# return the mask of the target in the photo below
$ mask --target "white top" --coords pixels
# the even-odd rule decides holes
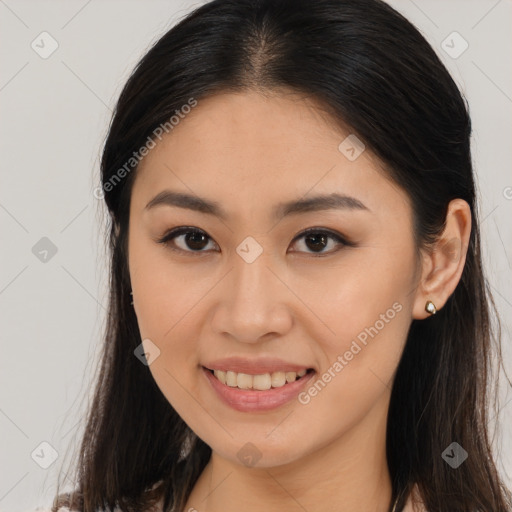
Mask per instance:
[[[420,499],[417,491],[417,487],[415,486],[402,512],[427,512],[423,505]],[[47,508],[41,507],[37,508],[26,512],[51,512],[51,507]],[[72,510],[65,506],[60,506],[57,512],[77,512]],[[157,506],[157,510],[161,510],[162,499]],[[414,495],[415,499],[413,503],[412,495]]]
[[[41,507],[37,507],[37,508],[26,512],[51,512],[51,507],[47,508]],[[58,512],[72,512],[68,507],[62,506],[60,508],[59,506]]]

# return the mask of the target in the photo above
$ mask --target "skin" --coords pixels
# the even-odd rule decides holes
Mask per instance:
[[[387,511],[392,489],[385,454],[386,419],[392,382],[412,319],[426,319],[425,302],[431,299],[440,310],[457,285],[463,269],[471,224],[469,205],[458,198],[450,203],[445,230],[434,249],[417,254],[412,231],[412,211],[407,194],[388,178],[380,162],[367,150],[352,162],[337,148],[350,132],[334,125],[313,101],[284,92],[264,96],[255,92],[220,94],[204,99],[141,161],[132,192],[129,229],[129,265],[135,309],[142,339],[149,340],[161,351],[149,368],[159,388],[185,421],[212,449],[212,456],[184,507],[202,512],[267,511]],[[222,403],[204,378],[200,364],[230,355],[275,357],[314,368],[319,377],[350,348],[353,340],[397,303],[402,307],[307,405],[295,400],[270,412],[239,412]],[[270,215],[276,203],[335,191],[351,196],[363,203],[368,210],[341,209],[293,214],[278,221]],[[224,220],[199,212],[166,205],[144,209],[150,200],[166,188],[219,202],[229,216]],[[355,244],[347,247],[331,239],[316,257],[315,245],[294,237],[311,227],[333,230]],[[166,246],[156,241],[178,226],[196,227],[208,235],[199,254],[180,236]],[[264,250],[250,265],[235,250],[250,235]],[[261,457],[254,467],[244,465],[236,454],[249,442],[256,446]]]

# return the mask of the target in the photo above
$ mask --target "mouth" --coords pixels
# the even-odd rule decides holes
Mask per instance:
[[[272,373],[263,373],[253,374],[237,372],[230,370],[213,369],[201,366],[202,372],[217,397],[226,405],[239,412],[263,412],[275,409],[291,402],[308,384],[314,378],[316,371],[311,368],[302,368],[295,371],[272,371]]]
[[[228,387],[235,388],[242,390],[249,390],[266,391],[273,389],[281,388],[291,383],[293,383],[314,372],[312,368],[306,369],[302,369],[298,371],[276,371],[271,373],[253,374],[244,373],[227,370],[210,369],[202,367],[209,372],[220,382]]]

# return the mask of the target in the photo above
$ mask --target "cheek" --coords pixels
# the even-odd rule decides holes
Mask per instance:
[[[134,240],[130,250],[130,272],[134,297],[134,306],[140,333],[142,340],[150,340],[158,355],[150,365],[150,370],[157,384],[171,404],[179,409],[179,403],[190,400],[190,393],[194,394],[197,381],[194,375],[198,363],[201,323],[197,321],[198,315],[204,314],[202,300],[214,284],[212,275],[199,279],[194,271],[194,265],[177,264],[170,259],[163,248],[144,245]]]
[[[321,341],[323,365],[315,385],[309,388],[303,398],[303,403],[316,401],[316,407],[326,410],[333,410],[332,414],[339,416],[342,422],[354,419],[367,411],[379,396],[391,387],[393,374],[399,362],[410,325],[412,306],[411,284],[414,273],[411,263],[413,259],[413,249],[404,247],[390,251],[375,249],[361,251],[342,266],[336,267],[323,287],[310,287],[311,308],[317,311],[322,321],[311,337]]]
[[[358,300],[363,288],[359,288],[349,293],[357,307],[338,308],[332,307],[330,311],[324,310],[326,317],[336,334],[321,338],[322,360],[324,361],[316,378],[298,397],[308,418],[305,423],[316,422],[320,418],[329,419],[318,425],[327,437],[337,435],[348,430],[362,420],[391,390],[393,376],[399,362],[410,323],[411,308],[398,300],[392,300],[398,296],[384,289],[380,290],[380,300],[370,301]],[[348,295],[344,295],[344,299],[337,304],[344,303]],[[372,293],[377,294],[377,290],[372,287]]]
[[[139,305],[137,309],[137,319],[142,339],[149,339],[158,347],[159,356],[151,365],[150,369],[158,384],[164,392],[169,393],[167,397],[174,406],[174,401],[170,398],[175,396],[181,385],[187,388],[190,392],[194,393],[199,362],[201,331],[201,322],[197,322],[197,315],[204,314],[198,303],[204,295],[203,289],[185,291],[174,286],[163,293],[153,291],[147,296],[141,296]]]
[[[200,325],[197,321],[196,315],[201,313],[196,304],[198,299],[194,300],[190,299],[185,301],[178,296],[168,293],[163,296],[153,294],[144,302],[138,317],[139,328],[143,338],[149,338],[158,348],[159,355],[150,365],[149,369],[157,385],[167,400],[188,425],[197,425],[204,422],[205,409],[197,400],[190,398],[199,396],[199,380],[201,376],[199,361],[200,348],[198,342],[201,338]]]
[[[214,284],[215,277],[212,272],[203,269],[200,276],[198,272],[199,265],[191,257],[188,263],[184,257],[180,260],[170,256],[170,250],[151,240],[146,240],[149,236],[137,232],[134,226],[133,239],[129,249],[129,263],[132,286],[134,293],[134,306],[142,337],[153,338],[157,344],[171,345],[176,342],[177,333],[187,325],[190,317],[197,314],[197,306]]]

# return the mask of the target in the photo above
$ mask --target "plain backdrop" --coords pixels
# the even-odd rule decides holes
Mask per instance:
[[[2,242],[0,273],[1,350],[0,355],[0,510],[16,512],[51,503],[58,471],[68,462],[82,432],[81,416],[86,408],[105,319],[108,280],[102,231],[104,210],[92,192],[99,183],[98,164],[101,147],[117,96],[134,65],[154,41],[200,2],[79,0],[41,1],[0,0],[0,96],[1,164],[0,219]],[[474,127],[473,152],[480,197],[485,264],[503,322],[503,337],[507,369],[512,374],[511,326],[512,310],[511,262],[512,232],[511,117],[512,7],[511,0],[394,0],[389,2],[419,28],[441,57],[468,99]],[[496,451],[500,451],[499,466],[507,481],[512,484],[512,393],[504,383],[500,397],[501,434],[495,440]]]

